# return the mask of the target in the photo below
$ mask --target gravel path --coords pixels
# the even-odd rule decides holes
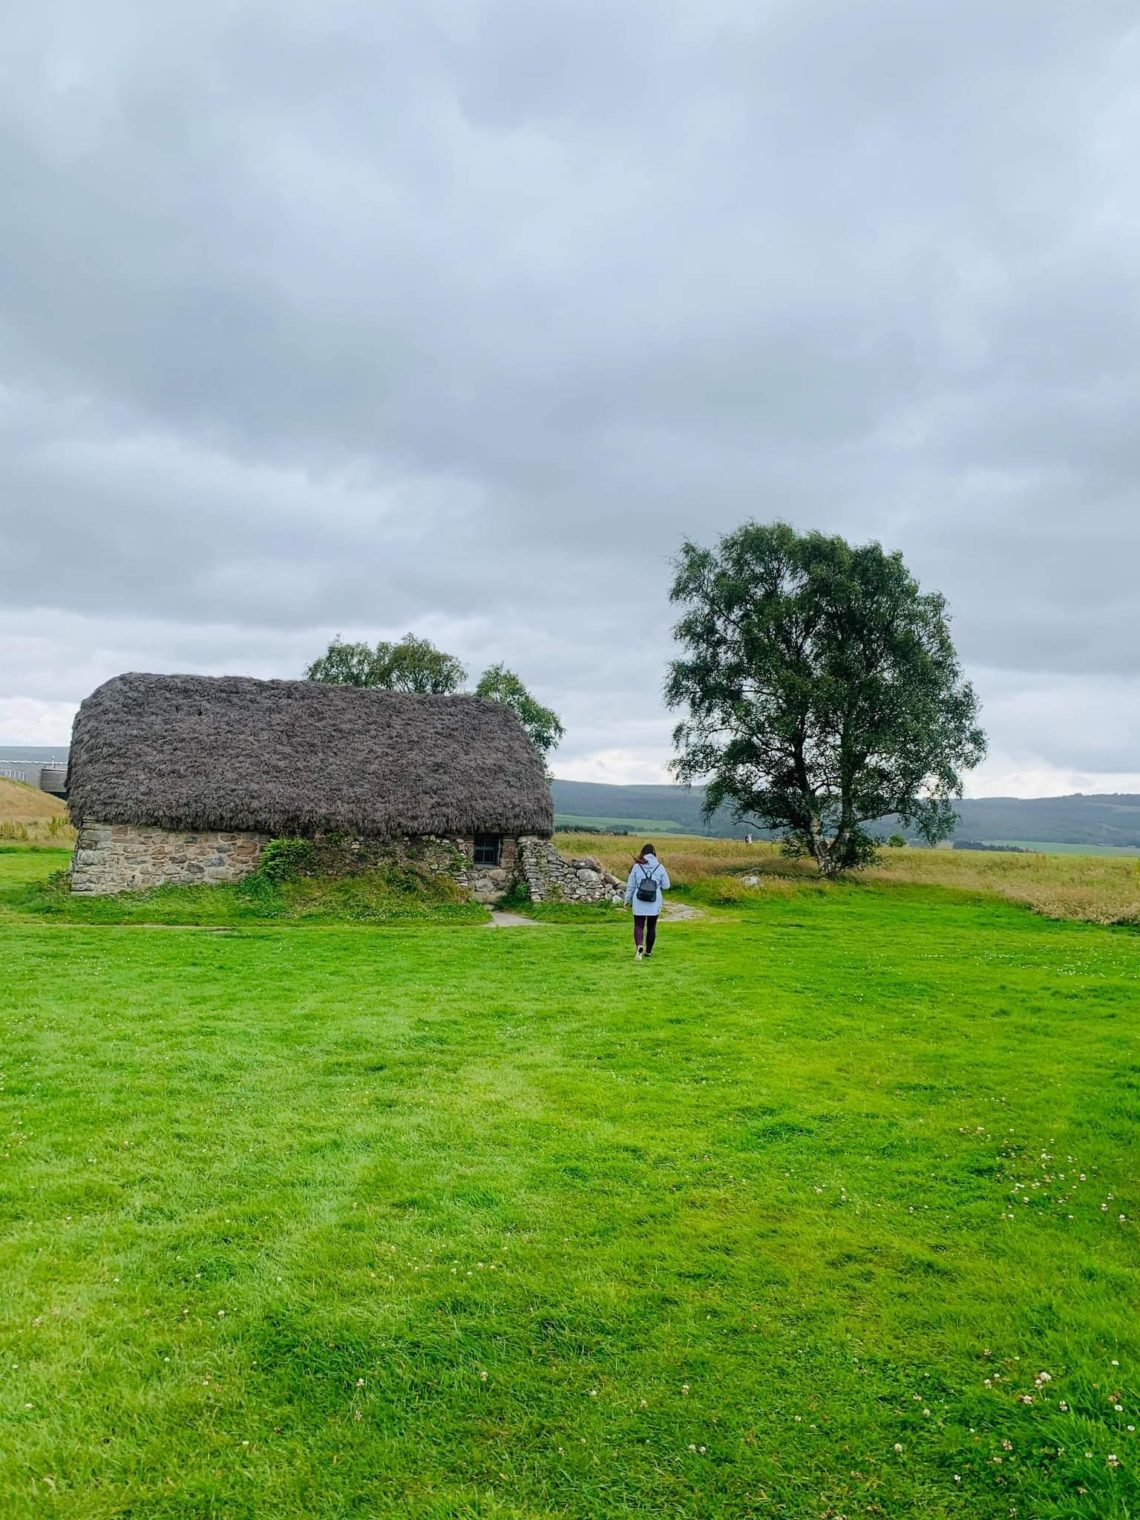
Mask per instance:
[[[490,913],[490,920],[484,927],[508,928],[519,927],[540,927],[535,920],[521,915],[492,909]],[[664,920],[672,922],[692,921],[704,917],[703,910],[684,904],[666,901],[663,908],[662,916]]]
[[[681,903],[665,901],[662,916],[665,920],[674,922],[695,920],[704,917],[703,910]]]

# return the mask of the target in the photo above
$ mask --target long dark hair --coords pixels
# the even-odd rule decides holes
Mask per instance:
[[[642,847],[637,857],[638,863],[644,863],[646,855],[652,855],[656,857],[656,850],[654,844],[646,842]]]

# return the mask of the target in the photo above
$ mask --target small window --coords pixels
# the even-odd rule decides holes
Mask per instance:
[[[474,836],[474,864],[478,866],[498,866],[500,861],[501,839],[499,835],[480,834]]]

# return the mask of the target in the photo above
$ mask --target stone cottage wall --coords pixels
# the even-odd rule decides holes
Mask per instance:
[[[492,904],[520,882],[534,901],[600,902],[620,898],[623,884],[605,871],[594,857],[565,860],[548,840],[535,836],[502,838],[498,866],[474,865],[474,840],[470,837],[415,836],[393,841],[361,840],[315,840],[318,869],[345,875],[379,866],[401,866],[430,877],[448,874],[476,901]],[[255,871],[269,836],[259,833],[200,830],[179,832],[143,825],[86,822],[80,829],[71,869],[71,890],[78,894],[108,894],[169,884],[215,884],[235,882]]]
[[[535,835],[519,839],[519,877],[528,889],[532,901],[601,902],[620,901],[624,893],[624,883],[606,871],[595,857],[564,858],[549,841]]]
[[[474,865],[474,838],[467,838],[451,841],[463,856],[466,863],[456,874],[461,886],[466,888],[475,900],[486,903],[495,902],[509,891],[518,877],[520,840],[504,836],[501,840],[499,865],[495,867]]]
[[[374,869],[393,869],[413,877],[434,878],[448,874],[474,901],[495,902],[510,889],[516,878],[518,867],[518,840],[502,836],[500,843],[500,860],[497,866],[475,865],[474,860],[474,838],[470,836],[429,836],[412,835],[390,840],[321,835],[313,840],[312,869],[316,875],[347,876]]]
[[[152,887],[161,884],[197,884],[235,882],[254,870],[268,836],[254,833],[209,831],[175,832],[144,825],[85,822],[80,829],[71,867],[72,893],[106,894]]]
[[[160,885],[214,884],[234,882],[256,871],[268,834],[203,830],[176,833],[152,826],[91,821],[81,826],[71,866],[72,893],[94,895],[145,889]],[[383,865],[408,867],[430,877],[448,874],[477,901],[492,903],[509,891],[518,873],[518,842],[512,838],[502,838],[499,866],[474,865],[474,838],[415,837],[395,841],[351,840],[318,843],[319,868],[339,875]]]

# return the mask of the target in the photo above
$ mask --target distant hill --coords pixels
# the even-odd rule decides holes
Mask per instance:
[[[665,785],[635,785],[623,786],[560,780],[555,779],[552,790],[557,819],[598,826],[614,824],[647,832],[649,827],[714,837],[729,837],[743,834],[745,827],[734,823],[731,813],[724,809],[707,822],[701,816],[704,790]]]
[[[1140,794],[1078,795],[1039,799],[993,798],[964,800],[955,806],[959,819],[958,838],[988,842],[1047,843],[1140,849]],[[600,826],[614,825],[640,832],[652,825],[662,832],[675,831],[723,837],[742,836],[746,828],[723,809],[707,822],[701,818],[702,790],[670,786],[622,786],[555,780],[553,790],[557,821]],[[898,821],[887,817],[876,826],[883,833],[895,832]]]
[[[961,822],[957,833],[963,837],[994,841],[1029,841],[1140,848],[1140,795],[1130,794],[1088,795],[1076,794],[1061,797],[1033,799],[1003,798],[967,799],[955,805]]]

